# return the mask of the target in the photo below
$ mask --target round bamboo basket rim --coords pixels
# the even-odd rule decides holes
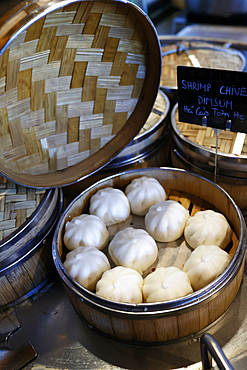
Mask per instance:
[[[195,147],[199,152],[203,153],[207,152],[213,155],[215,155],[216,151],[212,149],[199,144],[191,140],[184,136],[178,128],[176,123],[175,114],[178,108],[178,103],[176,103],[173,108],[172,110],[171,117],[172,117],[171,121],[172,127],[177,136],[181,138],[184,142],[191,146]],[[235,155],[231,153],[226,153],[218,150],[218,156],[220,156],[223,158],[231,159],[235,162],[237,158],[238,162],[240,160],[244,162],[244,165],[246,161],[247,163],[247,155]]]
[[[35,0],[28,2],[23,2],[6,14],[0,21],[0,53],[7,51],[12,43],[30,27],[36,24],[41,19],[63,7],[78,4],[112,4],[117,7],[119,4],[126,9],[131,10],[136,18],[137,30],[139,26],[141,30],[136,31],[139,38],[138,32],[143,32],[145,45],[142,56],[144,55],[147,60],[145,65],[146,69],[142,84],[136,104],[126,121],[113,138],[105,144],[98,150],[93,152],[85,159],[72,159],[66,168],[60,167],[47,173],[33,174],[15,171],[13,167],[7,168],[5,164],[0,162],[0,171],[4,177],[14,181],[18,184],[31,187],[49,188],[68,185],[79,181],[94,173],[103,167],[123,149],[140,130],[148,116],[154,103],[159,86],[161,69],[161,51],[157,33],[151,21],[145,13],[136,5],[129,1],[119,0],[96,0],[82,1],[72,0],[62,1],[56,0],[51,3],[50,0],[45,0],[40,3]],[[132,47],[127,47],[129,53],[132,54]],[[33,165],[31,162],[30,168],[31,170]],[[146,46],[149,48],[146,52]]]
[[[246,240],[246,227],[243,215],[239,208],[231,197],[222,187],[207,179],[199,175],[189,172],[185,170],[167,167],[162,167],[158,168],[150,168],[135,170],[131,170],[109,176],[99,181],[85,190],[74,199],[66,209],[57,224],[52,244],[52,249],[53,259],[57,270],[61,278],[66,285],[71,290],[82,299],[101,310],[114,312],[116,314],[123,314],[134,318],[144,318],[142,317],[154,318],[157,316],[169,316],[186,312],[191,310],[196,306],[198,307],[206,301],[209,301],[219,294],[220,290],[224,289],[236,275],[241,265],[246,252],[247,244],[242,247],[243,241]],[[85,288],[74,279],[67,271],[64,267],[61,261],[58,250],[58,238],[64,219],[72,205],[91,189],[98,185],[102,184],[113,178],[126,174],[144,173],[150,171],[169,171],[173,173],[176,179],[176,173],[185,173],[194,178],[199,178],[213,188],[217,189],[225,195],[233,207],[237,215],[239,222],[239,228],[242,232],[239,237],[238,245],[236,251],[227,268],[213,281],[203,288],[184,297],[168,301],[153,303],[141,303],[137,304],[123,303],[111,301],[101,297]],[[229,280],[229,272],[230,271],[231,277]],[[200,295],[204,293],[203,297]]]
[[[19,226],[21,227],[19,227],[5,238],[0,241],[0,252],[5,247],[5,244],[8,244],[12,242],[14,238],[18,236],[33,223],[37,216],[39,216],[40,210],[41,209],[43,209],[44,205],[54,193],[54,189],[50,189],[50,191],[48,190],[45,192],[40,203],[39,204],[30,216],[26,219],[24,223]]]

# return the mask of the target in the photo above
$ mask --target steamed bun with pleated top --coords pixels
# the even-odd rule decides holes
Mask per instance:
[[[118,232],[114,237],[110,243],[108,248],[109,254],[111,258],[115,264],[134,269],[141,274],[149,267],[154,263],[158,255],[158,249],[157,245],[155,241],[145,230],[141,229],[135,229],[131,227],[127,227],[127,228],[123,230]]]
[[[70,251],[80,246],[92,246],[97,248],[101,250],[107,245],[109,237],[109,233],[105,225],[101,219],[94,215],[82,214],[75,217],[70,221],[65,224],[64,243]]]
[[[212,210],[207,210],[203,211],[198,211],[194,216],[190,217],[186,225],[184,232],[184,236],[187,243],[194,249],[201,245],[216,245],[223,249],[228,245],[231,240],[232,236],[232,230],[225,216],[220,213],[216,212]]]
[[[70,252],[66,255],[66,259],[64,263],[64,266],[71,276],[77,280],[83,286],[91,291],[94,291],[96,284],[101,277],[103,273],[111,268],[109,261],[105,254],[101,251],[94,247],[86,246],[88,247],[78,247]]]
[[[150,303],[153,302],[158,302],[170,300],[180,298],[194,292],[193,291],[187,274],[178,268],[173,266],[168,267],[160,267],[150,274],[144,279],[143,288],[143,292],[144,302]]]
[[[143,281],[142,277],[137,271],[133,269],[121,266],[117,266],[107,271],[102,275],[102,278],[97,282],[96,289],[96,294],[107,299],[120,302],[135,303],[141,303],[143,299],[142,295],[142,291]]]
[[[194,290],[198,290],[204,287],[211,282],[217,278],[225,269],[228,265],[231,259],[230,255],[219,247],[214,245],[210,245],[206,246],[204,245],[200,245],[193,251],[188,259],[184,265],[183,270],[188,276],[192,286]]]
[[[145,176],[141,176],[143,177],[133,179],[130,184],[126,187],[125,192],[130,203],[131,208],[131,212],[136,215],[144,216],[152,205],[156,204],[158,201],[162,201],[166,199],[166,193],[164,189],[160,183],[154,178],[149,177]]]
[[[189,217],[189,211],[183,206],[179,203],[170,199],[165,201],[161,201],[151,207],[145,217],[145,226],[147,231],[156,241],[161,242],[170,242],[174,241],[182,236],[183,234],[186,223]]]
[[[103,221],[106,226],[108,226],[119,223],[125,221],[129,217],[130,213],[130,205],[128,199],[124,193],[124,192],[117,188],[107,187],[99,190],[91,197],[90,202],[89,213],[97,216]]]

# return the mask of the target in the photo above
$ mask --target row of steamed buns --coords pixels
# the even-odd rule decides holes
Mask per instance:
[[[124,192],[119,189],[110,187],[98,190],[90,199],[89,214],[82,214],[65,223],[64,242],[69,251],[64,262],[64,266],[73,278],[86,288],[105,298],[116,301],[133,303],[150,302],[159,302],[182,297],[204,287],[220,275],[230,262],[230,255],[224,250],[231,240],[232,236],[232,230],[226,218],[222,214],[212,210],[200,211],[191,217],[188,210],[178,202],[171,200],[166,200],[166,192],[159,182],[155,178],[143,176],[135,179],[126,187]],[[142,275],[156,260],[158,256],[158,247],[156,242],[172,242],[183,236],[190,247],[194,250],[184,265],[183,270],[176,267],[159,267],[143,279]],[[145,230],[129,227],[116,233],[109,244],[109,233],[107,227],[125,221],[131,213],[140,216],[144,216]],[[106,255],[102,250],[108,245],[108,254],[116,267],[112,268]]]

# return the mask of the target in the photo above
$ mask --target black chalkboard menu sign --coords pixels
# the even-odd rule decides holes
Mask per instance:
[[[226,129],[235,132],[242,132],[247,133],[247,73],[243,72],[192,67],[178,66],[177,69],[178,95],[178,101],[179,121],[184,122],[207,126],[218,129]]]

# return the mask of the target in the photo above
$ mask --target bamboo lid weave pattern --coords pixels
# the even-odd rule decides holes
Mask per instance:
[[[44,195],[45,190],[41,189],[27,188],[16,184],[0,176],[0,242],[4,239],[19,228],[32,214],[38,207]]]
[[[145,29],[142,24],[144,17],[137,8],[130,4],[117,1],[78,1],[57,9],[38,19],[9,44],[0,59],[0,171],[5,176],[23,185],[47,187],[58,186],[74,182],[105,164],[131,140],[143,125],[152,107],[159,85],[159,59],[155,58],[152,72],[148,73],[150,45],[146,34],[151,32],[149,28]],[[130,129],[121,130],[134,112],[141,98],[143,106]],[[147,74],[154,77],[149,96],[142,94]],[[123,132],[123,137],[116,139],[120,131]],[[154,54],[158,55],[159,47],[155,46],[156,50]],[[38,3],[32,3],[32,7],[38,7]],[[94,159],[87,160],[95,153]],[[153,31],[152,42],[156,36]],[[82,167],[75,167],[82,162]],[[67,177],[66,169],[70,169]],[[106,149],[101,153],[102,148]]]
[[[225,69],[238,71],[242,69],[244,56],[239,52],[228,48],[206,43],[190,43],[184,42],[183,46],[188,49],[186,51],[179,51],[179,46],[174,44],[165,46],[162,47],[162,54],[167,53],[166,55],[162,55],[162,65],[161,86],[172,86],[177,89],[177,65],[188,66],[195,66],[192,61],[196,60],[197,64],[204,68]],[[175,51],[169,54],[168,51]]]

